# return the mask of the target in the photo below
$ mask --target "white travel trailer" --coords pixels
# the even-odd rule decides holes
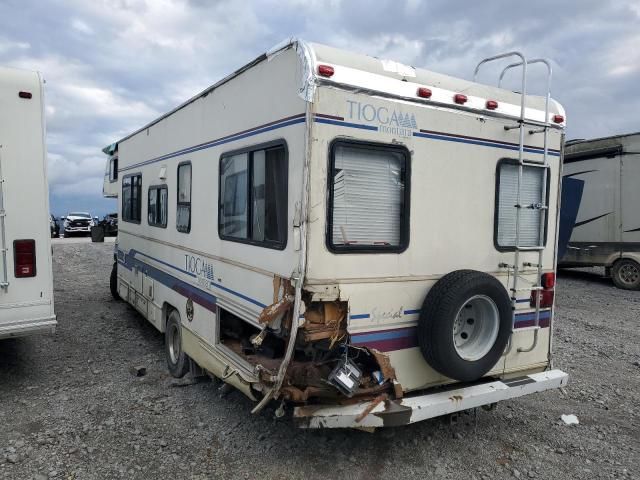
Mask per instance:
[[[577,267],[604,266],[618,288],[640,290],[640,190],[640,132],[603,138],[568,142],[565,151],[563,177],[564,185],[571,185],[571,194],[565,195],[562,210],[578,211],[576,218],[567,217],[571,234],[567,249],[560,262],[560,266]]]
[[[54,332],[56,324],[53,301],[53,288],[49,205],[46,166],[43,81],[40,73],[0,67],[0,339],[42,332]]]
[[[256,412],[272,399],[296,406],[292,414],[300,426],[369,428],[406,424],[564,385],[568,375],[552,368],[551,335],[561,148],[565,113],[557,102],[445,76],[388,61],[291,39],[263,55],[170,112],[105,149],[118,172],[109,169],[104,192],[119,192],[120,225],[111,292],[129,302],[165,335],[169,372],[180,377],[194,364],[257,400]],[[549,63],[513,52],[480,62],[511,58],[526,92],[526,68]]]

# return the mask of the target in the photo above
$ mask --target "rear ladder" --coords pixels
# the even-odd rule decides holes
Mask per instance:
[[[2,146],[0,143],[0,255],[2,259],[2,267],[0,270],[2,276],[0,279],[0,289],[7,291],[9,286],[7,266],[7,254],[6,237],[5,218],[6,214],[4,200],[4,190],[5,180],[3,176],[2,165]]]
[[[534,331],[534,337],[531,346],[526,348],[518,347],[517,352],[529,352],[536,349],[540,327],[540,303],[542,287],[542,266],[545,238],[545,226],[547,222],[548,211],[547,198],[547,183],[549,168],[548,145],[550,96],[552,69],[550,62],[542,58],[527,60],[521,52],[513,51],[484,59],[475,67],[474,76],[475,81],[481,66],[487,63],[511,57],[519,57],[520,61],[506,66],[501,72],[498,83],[499,88],[505,75],[509,69],[521,67],[521,91],[520,114],[516,124],[504,126],[505,130],[519,129],[517,198],[515,207],[516,213],[514,256],[514,264],[500,263],[498,268],[506,268],[512,274],[511,278],[510,293],[513,314],[512,329],[515,324],[515,318],[518,292],[527,291],[536,291]],[[532,64],[543,64],[547,71],[544,122],[526,120],[527,67]],[[530,168],[543,168],[542,189],[540,202],[527,205],[522,204],[523,171],[525,167]],[[534,209],[540,211],[540,220],[538,242],[534,245],[522,245],[521,238],[521,215],[522,209]],[[542,163],[524,159],[524,143],[525,135],[531,135],[543,133],[543,156]],[[519,287],[521,271],[532,267],[537,269],[536,284],[522,288]],[[537,263],[524,262],[520,268],[520,252],[537,252]],[[511,350],[511,339],[509,345],[505,354]]]

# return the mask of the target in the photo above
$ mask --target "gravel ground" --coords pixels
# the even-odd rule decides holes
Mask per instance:
[[[551,391],[502,403],[493,411],[463,416],[453,423],[446,417],[405,427],[380,430],[373,434],[356,431],[307,431],[295,429],[288,418],[274,419],[273,409],[253,417],[250,412],[252,403],[236,391],[223,396],[214,382],[176,382],[168,376],[163,360],[163,337],[124,303],[112,301],[108,289],[112,244],[58,243],[54,246],[55,293],[59,327],[56,335],[2,341],[0,350],[0,479],[208,478],[345,478],[356,479],[416,477],[454,479],[530,478],[640,478],[640,334],[640,292],[620,291],[593,271],[569,272],[560,275],[557,288],[556,365],[572,375],[567,391]],[[569,427],[558,420],[561,414],[576,414],[581,424]],[[138,378],[130,372],[132,367],[145,366],[147,374]]]

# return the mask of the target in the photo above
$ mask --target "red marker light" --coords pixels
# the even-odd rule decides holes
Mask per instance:
[[[20,98],[26,99],[30,99],[32,98],[32,94],[31,92],[21,91],[20,90],[19,94],[18,94]]]
[[[541,283],[544,289],[553,289],[555,286],[556,276],[554,272],[543,273],[541,280]]]
[[[417,96],[423,98],[431,98],[432,94],[432,91],[429,89],[424,87],[420,87],[417,91]]]
[[[552,117],[553,122],[557,124],[563,123],[565,119],[564,120],[564,116],[557,114]]]
[[[461,104],[461,105],[467,102],[467,96],[463,94],[459,94],[459,93],[454,95],[454,102],[457,104]]]
[[[498,102],[494,100],[487,100],[486,104],[486,108],[489,110],[494,110],[498,108]]]
[[[326,65],[319,65],[318,68],[318,74],[324,77],[330,77],[334,75],[334,69],[332,66]]]

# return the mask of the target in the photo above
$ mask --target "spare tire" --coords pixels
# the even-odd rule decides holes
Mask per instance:
[[[467,382],[479,379],[494,367],[504,352],[512,331],[512,306],[506,289],[496,278],[486,273],[470,270],[458,270],[450,273],[441,278],[429,291],[422,306],[418,327],[418,341],[422,354],[429,365],[438,372],[450,378]]]

